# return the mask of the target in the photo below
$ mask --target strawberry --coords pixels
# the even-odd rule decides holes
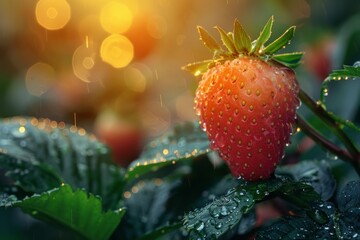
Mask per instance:
[[[235,20],[234,31],[228,34],[217,26],[223,43],[228,51],[224,51],[205,29],[198,27],[201,39],[214,54],[214,58],[203,62],[190,64],[184,67],[197,75],[202,75],[202,79],[199,83],[195,96],[195,108],[202,127],[206,132],[211,143],[211,148],[219,152],[220,157],[225,160],[234,176],[250,181],[269,178],[284,155],[284,148],[289,143],[295,122],[296,110],[299,105],[298,94],[299,88],[294,71],[290,68],[299,64],[302,53],[276,54],[274,53],[288,44],[294,33],[296,27],[291,27],[281,36],[272,43],[265,47],[264,43],[269,39],[273,22],[272,16],[265,26],[258,39],[251,43],[250,38],[237,20]]]

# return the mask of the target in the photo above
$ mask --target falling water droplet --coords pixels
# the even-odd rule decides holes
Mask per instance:
[[[201,128],[205,133],[207,129],[206,127],[206,124],[207,123],[203,122],[201,124]]]
[[[195,114],[198,116],[202,115],[201,114],[201,109],[197,107],[195,107]]]

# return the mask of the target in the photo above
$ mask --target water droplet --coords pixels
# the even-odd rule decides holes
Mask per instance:
[[[207,123],[203,122],[201,124],[201,128],[205,133],[207,129],[206,127],[206,124]]]
[[[16,128],[11,131],[11,133],[14,137],[19,138],[25,137],[27,134],[26,128],[22,126],[18,127],[20,128]]]
[[[228,190],[227,194],[231,194],[235,192],[236,190],[236,188],[232,188]]]
[[[224,136],[221,134],[216,134],[214,141],[214,142],[217,147],[217,148],[221,148],[225,146]]]
[[[203,221],[198,221],[194,226],[197,231],[202,231],[204,229],[205,225]]]
[[[201,109],[199,107],[195,107],[195,114],[198,116],[202,115],[201,114]]]
[[[221,229],[222,227],[222,223],[220,222],[216,224],[215,227],[217,229]]]
[[[190,213],[188,213],[187,217],[188,219],[192,219],[196,217],[195,216],[191,211]]]
[[[210,209],[210,215],[213,217],[218,218],[220,215],[221,209],[218,207],[216,206],[212,209]]]
[[[328,222],[329,221],[328,217],[326,213],[318,209],[315,209],[315,211],[309,211],[307,212],[308,216],[318,223],[320,224],[324,224]]]
[[[224,206],[222,206],[220,210],[220,215],[224,217],[229,215],[230,213],[228,209]]]
[[[27,147],[27,142],[25,140],[21,140],[19,144],[20,146],[24,148]]]

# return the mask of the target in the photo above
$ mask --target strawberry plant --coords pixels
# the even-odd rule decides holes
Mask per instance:
[[[27,224],[41,229],[39,238],[54,239],[254,239],[360,239],[360,153],[357,144],[359,137],[359,128],[355,123],[329,112],[325,99],[329,92],[328,84],[332,81],[360,78],[360,68],[358,63],[332,72],[323,83],[319,100],[315,101],[303,90],[297,80],[294,68],[301,63],[302,52],[288,53],[276,53],[289,44],[295,32],[295,27],[291,27],[268,45],[274,21],[271,17],[256,40],[252,41],[239,22],[235,21],[233,32],[228,33],[217,26],[223,45],[219,44],[204,28],[198,27],[200,38],[213,54],[212,59],[186,65],[185,69],[202,78],[195,93],[195,107],[201,122],[189,122],[176,125],[164,135],[149,142],[138,159],[134,160],[126,169],[114,164],[108,147],[83,129],[60,122],[29,117],[4,118],[0,124],[0,204],[4,216],[15,220],[21,226],[26,218]],[[310,138],[328,154],[320,159],[310,158],[290,145],[291,141],[300,144]],[[275,215],[264,217],[269,208]],[[20,232],[26,233],[26,229],[18,228]]]

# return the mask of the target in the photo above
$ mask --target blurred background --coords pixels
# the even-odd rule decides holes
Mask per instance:
[[[211,58],[211,54],[199,40],[195,26],[201,25],[217,36],[213,26],[219,25],[228,31],[232,30],[234,18],[238,18],[254,40],[261,29],[271,15],[275,16],[273,40],[293,24],[297,26],[295,37],[285,51],[306,51],[303,63],[296,71],[301,87],[314,98],[318,99],[322,81],[332,69],[341,69],[343,64],[352,65],[360,59],[360,1],[342,0],[196,0],[0,0],[0,118],[22,115],[45,118],[78,126],[94,133],[111,147],[115,161],[124,167],[136,158],[147,141],[163,133],[174,123],[197,120],[193,107],[193,98],[198,79],[181,70],[181,66],[194,61]],[[0,239],[39,239],[48,230],[47,236],[55,236],[61,240],[62,235],[50,226],[45,227],[16,209],[13,211],[1,210]],[[330,83],[327,100],[328,110],[360,124],[360,81],[349,81]],[[287,150],[286,161],[290,163],[294,159],[321,159],[332,157],[300,132],[292,137],[292,144]],[[304,108],[299,108],[300,113],[319,129],[322,123]],[[352,169],[342,167],[337,170],[337,175],[347,177]],[[346,129],[355,140],[360,143],[359,133]]]
[[[287,51],[305,51],[304,64],[297,69],[298,79],[306,92],[318,99],[320,85],[331,69],[341,68],[343,64],[351,65],[360,58],[360,1],[312,0],[275,0],[271,1],[251,0],[181,1],[161,0],[14,0],[10,1],[2,0],[0,6],[0,118],[21,115],[42,117],[77,125],[93,132],[112,147],[114,156],[124,166],[136,157],[147,140],[163,133],[174,123],[196,119],[193,107],[193,97],[198,79],[181,70],[181,66],[193,61],[210,58],[211,55],[199,40],[196,29],[197,24],[206,27],[211,33],[218,34],[211,28],[217,24],[230,31],[235,18],[239,19],[253,38],[257,37],[262,27],[271,15],[275,16],[273,39],[291,25],[297,25],[296,35]],[[355,119],[359,110],[359,84],[345,83],[335,91],[329,90],[329,103],[335,112],[349,119]],[[346,108],[338,103],[339,96],[347,103]]]

